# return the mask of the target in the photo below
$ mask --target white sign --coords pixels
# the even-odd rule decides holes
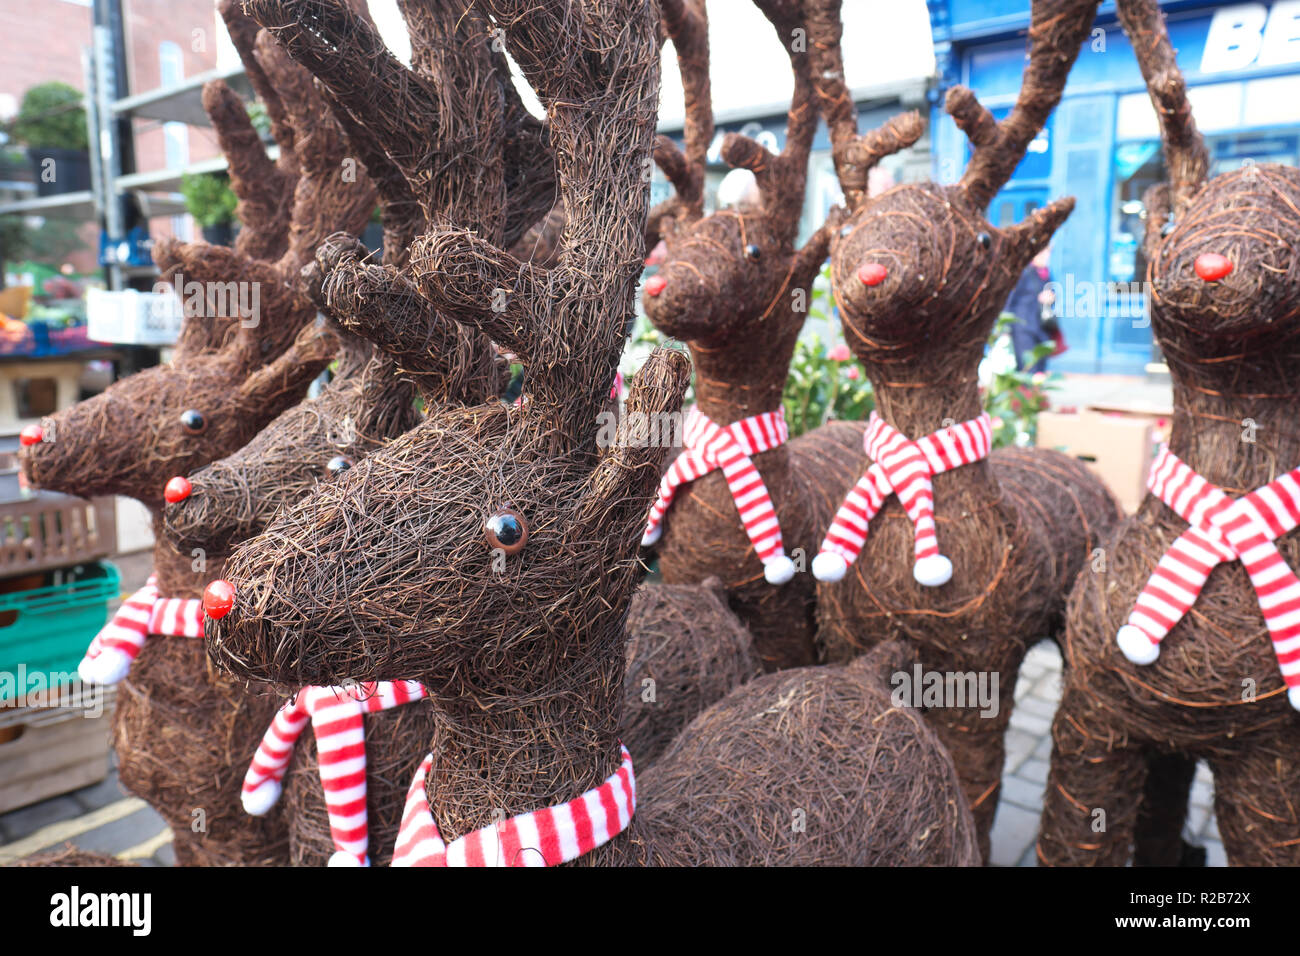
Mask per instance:
[[[1282,65],[1300,62],[1300,0],[1278,0],[1271,8],[1261,3],[1247,3],[1220,8],[1213,16],[1207,33],[1199,71],[1208,74],[1241,70],[1252,65],[1261,67]]]
[[[173,292],[141,292],[134,290],[110,291],[91,288],[87,293],[87,335],[90,341],[139,345],[170,345],[176,342],[183,317],[182,303]]]

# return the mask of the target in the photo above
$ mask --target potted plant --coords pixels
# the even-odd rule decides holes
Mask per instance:
[[[204,239],[212,244],[229,245],[233,239],[235,230],[235,211],[238,201],[228,184],[227,176],[216,174],[185,174],[182,178],[181,190],[187,211],[200,225]]]
[[[33,169],[38,197],[91,189],[87,121],[81,93],[69,84],[53,81],[32,86],[25,92],[18,115],[5,128],[12,142],[26,146]]]

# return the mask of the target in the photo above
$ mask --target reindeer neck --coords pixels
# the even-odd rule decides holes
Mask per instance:
[[[617,729],[620,720],[624,663],[621,639],[605,642],[609,647],[597,659],[581,662],[581,685],[557,690],[555,684],[532,696],[516,691],[433,694],[438,717],[432,745],[433,765],[428,791],[431,812],[444,838],[449,840],[502,819],[566,802],[599,785],[619,767],[620,757]]]
[[[153,530],[155,538],[154,567],[159,595],[166,598],[200,598],[207,582],[220,577],[226,556],[202,555],[202,561],[198,555],[177,551],[166,537],[160,509],[151,509],[153,518]]]
[[[877,368],[867,370],[872,383],[877,412],[889,424],[909,438],[914,440],[952,424],[977,418],[982,411],[977,374],[974,370],[963,370],[950,381],[929,379],[930,373]]]
[[[698,342],[688,343],[695,370],[695,396],[698,409],[718,425],[729,425],[739,420],[779,409],[803,316],[782,308],[742,333],[743,340],[714,345]]]
[[[1232,493],[1241,494],[1252,491],[1300,465],[1300,429],[1293,400],[1273,397],[1224,393],[1176,380],[1174,384],[1174,413],[1169,444],[1170,450],[1207,480]]]
[[[977,418],[983,411],[977,376],[973,369],[967,374],[948,382],[927,380],[929,373],[923,370],[905,374],[898,370],[883,371],[877,369],[867,371],[872,382],[877,412],[883,420],[913,441],[948,426]],[[961,487],[980,496],[996,494],[996,483],[986,459],[937,476],[937,486],[943,486],[959,480]]]

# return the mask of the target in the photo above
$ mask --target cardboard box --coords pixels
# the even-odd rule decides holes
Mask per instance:
[[[1073,414],[1043,412],[1037,417],[1037,447],[1056,449],[1085,462],[1091,471],[1103,480],[1128,514],[1134,512],[1146,494],[1146,480],[1154,452],[1154,425],[1149,418],[1121,415],[1106,415],[1091,411]]]

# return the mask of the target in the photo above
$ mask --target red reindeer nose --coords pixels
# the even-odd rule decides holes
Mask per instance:
[[[165,486],[164,493],[165,500],[170,503],[176,503],[185,500],[192,493],[192,486],[189,480],[182,476],[176,476],[169,480]]]
[[[866,263],[861,266],[857,272],[857,276],[862,283],[868,286],[875,286],[880,284],[887,278],[888,272],[885,266],[877,263]]]
[[[39,424],[30,424],[21,429],[19,437],[20,444],[24,446],[30,446],[42,442],[44,437],[43,430]]]
[[[235,586],[229,582],[222,580],[216,580],[208,584],[203,594],[202,605],[207,615],[215,620],[226,616],[232,608],[235,598]]]
[[[1194,263],[1194,269],[1198,276],[1208,282],[1220,280],[1230,274],[1233,269],[1233,264],[1225,256],[1215,253],[1203,253],[1197,257]]]
[[[653,297],[658,297],[666,287],[667,281],[662,275],[656,274],[645,281],[645,293]]]

